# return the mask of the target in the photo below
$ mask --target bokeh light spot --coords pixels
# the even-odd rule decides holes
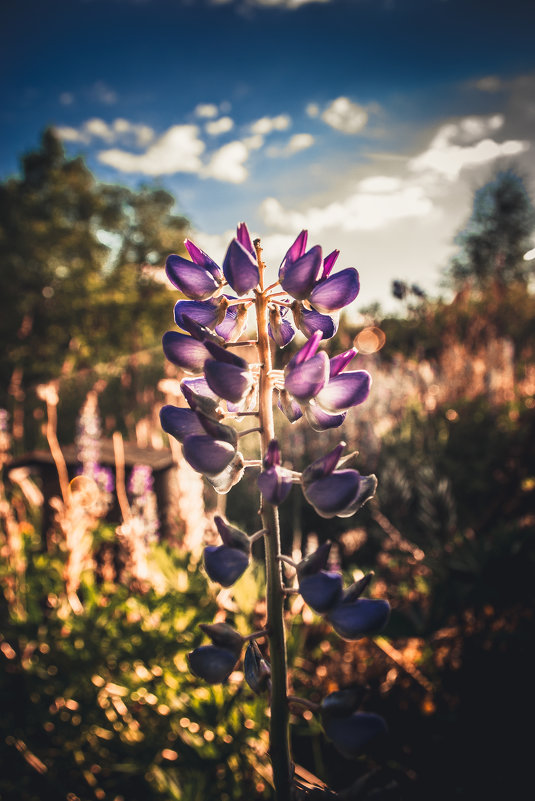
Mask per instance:
[[[380,350],[384,345],[386,340],[386,336],[380,328],[373,326],[365,328],[357,334],[354,340],[355,347],[363,354],[371,354]]]

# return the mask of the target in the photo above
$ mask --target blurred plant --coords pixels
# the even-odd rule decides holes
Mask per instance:
[[[532,236],[535,229],[535,208],[522,178],[511,169],[498,173],[475,193],[472,214],[466,226],[456,237],[456,244],[460,247],[457,255],[453,258],[446,275],[455,288],[460,289],[468,280],[477,289],[484,289],[494,285],[501,294],[510,283],[518,282],[526,287],[533,269],[523,256],[532,246]]]
[[[101,447],[101,424],[98,409],[98,394],[92,389],[88,394],[78,417],[75,444],[80,467],[78,474],[94,482],[96,490],[92,506],[92,513],[97,517],[105,517],[113,499],[114,480],[112,471],[99,463]]]
[[[185,244],[191,259],[171,254],[165,263],[168,277],[187,299],[176,302],[174,319],[182,331],[168,331],[163,337],[163,349],[169,361],[193,375],[180,383],[188,408],[166,404],[160,412],[162,428],[182,444],[185,458],[194,469],[205,476],[219,494],[225,494],[242,479],[246,469],[259,469],[261,530],[250,536],[218,516],[215,521],[224,545],[206,547],[203,562],[210,578],[229,588],[247,570],[253,541],[264,539],[266,572],[267,628],[245,636],[226,624],[202,625],[212,644],[196,647],[188,656],[191,670],[209,683],[223,683],[236,668],[244,643],[248,641],[244,661],[245,680],[254,693],[270,698],[270,754],[277,801],[308,797],[308,791],[294,779],[295,768],[290,754],[286,635],[284,625],[285,586],[280,562],[291,561],[300,579],[300,591],[310,606],[323,614],[339,635],[351,641],[381,631],[389,617],[387,601],[360,598],[371,576],[343,590],[340,573],[323,570],[328,555],[322,547],[298,565],[281,554],[278,507],[286,499],[294,483],[300,483],[305,498],[323,518],[350,517],[375,494],[376,476],[364,476],[356,469],[357,453],[342,457],[345,442],[314,461],[301,473],[285,466],[276,433],[273,408],[275,393],[280,411],[292,423],[304,415],[314,431],[322,432],[341,426],[349,409],[366,401],[372,379],[365,370],[346,370],[358,352],[356,346],[330,359],[319,343],[336,333],[338,313],[359,295],[359,273],[351,267],[332,274],[338,250],[323,258],[321,247],[315,245],[307,251],[307,232],[303,230],[287,252],[279,269],[278,281],[266,287],[260,240],[252,241],[245,223],[240,224],[226,254],[222,268],[188,239]],[[325,731],[346,755],[359,753],[370,739],[384,730],[384,723],[376,716],[353,714],[353,702],[343,711],[345,695],[336,704],[336,713],[323,715]],[[308,339],[281,370],[273,369],[272,342],[282,350],[300,329]],[[260,434],[260,459],[246,459],[239,448],[243,437],[256,432]],[[244,325],[235,322],[254,306],[257,340],[238,340]],[[256,361],[249,362],[232,350],[244,345],[256,345]],[[246,416],[257,417],[257,426],[243,430],[231,425]],[[268,635],[269,661],[255,641]],[[319,708],[305,699],[291,698],[314,710]],[[226,284],[235,294],[222,294]],[[334,795],[325,788],[324,797]]]
[[[150,567],[150,553],[151,547],[157,540],[159,525],[155,492],[153,492],[153,479],[151,467],[144,465],[134,465],[130,474],[127,488],[130,501],[127,515],[123,510],[123,523],[117,528],[116,532],[126,550],[127,558],[127,570],[138,585],[146,589],[148,582],[156,587],[161,587],[160,575]]]

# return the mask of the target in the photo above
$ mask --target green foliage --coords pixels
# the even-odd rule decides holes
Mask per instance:
[[[161,265],[167,253],[180,247],[187,228],[187,220],[173,213],[174,198],[162,189],[146,187],[136,192],[120,186],[108,186],[97,183],[81,158],[67,159],[54,131],[46,130],[39,149],[23,157],[21,176],[10,178],[0,186],[0,292],[4,305],[0,331],[3,345],[0,361],[0,383],[5,393],[15,368],[22,374],[22,388],[40,381],[47,381],[68,370],[114,360],[120,355],[155,345],[161,336],[168,314],[168,291],[154,276],[154,265]],[[5,394],[0,403],[6,405]]]
[[[126,798],[130,801],[225,799],[263,797],[255,788],[263,768],[255,751],[264,752],[257,739],[267,736],[250,722],[264,720],[259,700],[235,682],[225,687],[204,685],[190,674],[184,655],[202,642],[198,624],[212,618],[217,608],[214,595],[198,565],[187,555],[177,554],[158,546],[154,557],[169,579],[164,594],[153,591],[135,595],[123,586],[98,585],[88,576],[80,591],[85,611],[76,616],[62,605],[62,559],[32,552],[26,579],[26,620],[17,619],[9,613],[5,603],[1,604],[3,649],[1,738],[3,752],[0,796],[25,800],[77,797],[81,799]]]

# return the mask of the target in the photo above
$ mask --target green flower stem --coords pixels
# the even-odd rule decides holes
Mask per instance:
[[[262,525],[267,531],[265,538],[267,613],[267,622],[271,668],[270,729],[270,751],[275,789],[275,801],[290,801],[292,765],[290,754],[289,729],[289,711],[287,697],[287,664],[285,635],[283,615],[284,605],[283,579],[279,557],[281,553],[278,508],[262,499],[261,504]],[[265,267],[261,259],[261,249],[258,239],[255,243],[260,271],[260,290],[256,294],[257,342],[259,360],[262,364],[259,377],[259,420],[261,429],[262,456],[266,453],[269,443],[275,436],[273,413],[273,385],[269,377],[272,366],[271,354],[268,333],[268,298],[263,286],[264,271]]]

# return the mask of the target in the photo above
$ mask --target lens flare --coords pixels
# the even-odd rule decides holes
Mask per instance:
[[[357,334],[354,340],[355,347],[363,354],[371,354],[377,352],[384,346],[386,339],[386,335],[380,328],[371,326],[365,328]]]
[[[98,484],[91,478],[83,474],[72,479],[69,485],[73,502],[77,505],[83,508],[89,508],[98,500],[99,494]]]

